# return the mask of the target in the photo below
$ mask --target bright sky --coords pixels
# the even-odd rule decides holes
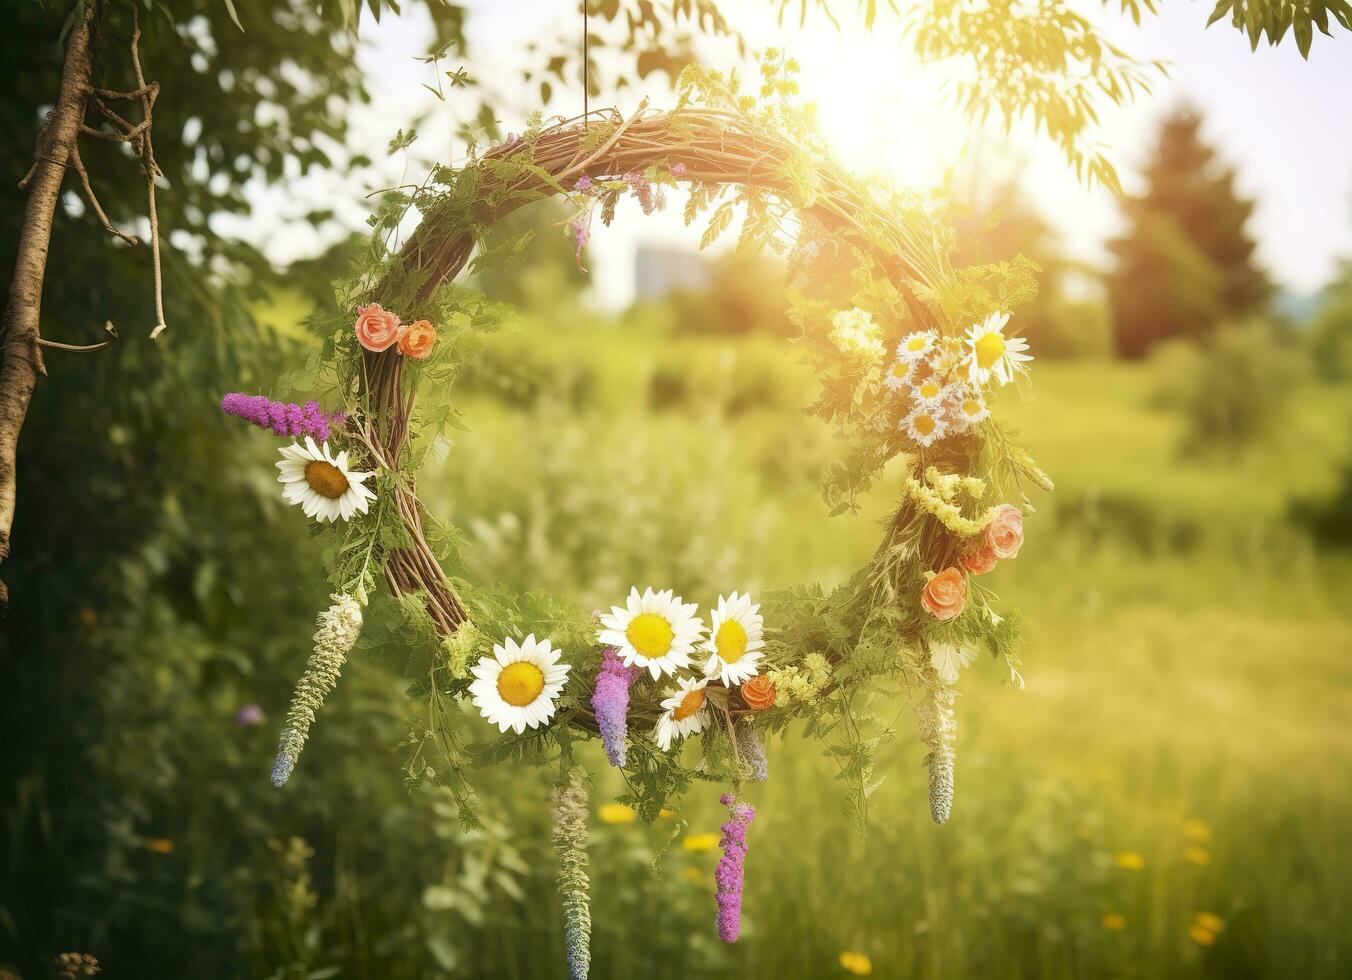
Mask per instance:
[[[1293,42],[1251,53],[1245,39],[1226,24],[1203,30],[1209,4],[1173,2],[1140,27],[1094,4],[1084,6],[1115,43],[1137,57],[1171,61],[1171,78],[1158,84],[1154,96],[1105,113],[1095,139],[1107,145],[1129,192],[1138,186],[1135,167],[1148,156],[1155,120],[1184,97],[1202,109],[1206,135],[1237,168],[1240,189],[1259,202],[1250,230],[1260,241],[1259,259],[1281,285],[1300,294],[1316,290],[1329,278],[1339,258],[1352,256],[1352,37],[1344,33],[1330,39],[1317,34],[1309,62],[1301,60]],[[933,186],[955,164],[983,174],[1015,174],[1076,257],[1105,264],[1104,241],[1119,229],[1118,204],[1108,191],[1082,187],[1056,150],[1030,132],[1015,131],[1007,141],[996,127],[973,128],[946,102],[942,88],[947,71],[917,64],[894,22],[882,20],[871,34],[853,23],[854,0],[836,0],[842,31],[811,15],[806,28],[777,24],[772,0],[738,0],[721,6],[754,46],[781,46],[801,61],[803,97],[817,102],[827,139],[846,164],[861,172],[885,172],[913,187]],[[364,24],[361,64],[376,79],[372,104],[353,108],[347,148],[379,161],[357,178],[364,189],[422,176],[426,159],[453,159],[462,152],[424,82],[435,84],[431,68],[413,59],[427,52],[431,27],[419,6],[406,15]],[[340,203],[351,194],[351,178],[309,173],[273,186],[252,185],[253,218],[219,221],[217,231],[260,238],[277,262],[313,253],[342,234],[337,224],[315,230],[300,219],[311,208],[337,208],[342,225],[363,228],[364,208]],[[503,77],[513,79],[530,40],[581,37],[577,0],[485,0],[474,7],[467,27],[480,64],[502,65]],[[609,307],[623,306],[632,296],[633,249],[640,243],[697,246],[698,232],[682,228],[678,212],[646,219],[635,208],[609,229],[597,229],[591,250],[598,302]],[[427,111],[435,114],[419,127],[416,159],[386,158],[385,145],[394,131]],[[651,89],[621,92],[617,105],[627,111],[642,93],[660,107],[666,93],[655,75]],[[547,111],[574,114],[582,108],[579,90],[557,91]],[[499,117],[506,130],[520,130],[533,105],[504,105]],[[716,45],[704,54],[717,67],[731,67],[732,50]]]

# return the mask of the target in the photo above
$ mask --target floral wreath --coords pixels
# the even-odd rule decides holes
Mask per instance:
[[[335,411],[238,393],[225,396],[222,409],[299,441],[282,449],[277,465],[286,500],[342,533],[332,561],[333,604],[320,614],[311,657],[293,695],[271,779],[281,787],[293,771],[315,718],[357,639],[380,572],[407,626],[412,697],[423,706],[408,742],[407,779],[449,787],[467,824],[475,823],[474,769],[523,759],[559,767],[553,806],[570,976],[586,976],[588,966],[587,775],[574,753],[577,740],[598,738],[629,789],[617,799],[650,822],[697,778],[729,784],[716,891],[718,935],[737,940],[747,828],[756,812],[737,795],[743,784],[768,778],[764,738],[801,721],[806,735],[833,742],[854,811],[864,820],[878,740],[865,735],[869,699],[905,691],[914,706],[927,755],[931,816],[945,823],[953,803],[956,681],[983,648],[1004,663],[1010,682],[1021,688],[1014,616],[998,615],[978,578],[1021,549],[1027,483],[1049,490],[1052,484],[991,415],[989,393],[1026,376],[1027,343],[1006,333],[1010,308],[1032,296],[1036,288],[1026,260],[953,270],[947,259],[953,240],[942,202],[879,187],[848,175],[823,147],[809,113],[793,105],[795,63],[767,51],[760,99],[740,95],[735,77],[688,68],[674,111],[598,112],[530,129],[454,168],[436,166],[422,185],[389,193],[374,218],[371,255],[335,286],[337,311],[312,318],[326,344],[284,384],[342,403]],[[581,255],[597,213],[608,226],[624,197],[651,214],[679,184],[689,185],[686,222],[709,210],[706,246],[744,209],[742,243],[787,253],[799,350],[818,375],[822,392],[809,411],[838,427],[847,449],[825,475],[824,495],[833,515],[849,510],[895,457],[904,465],[898,506],[871,561],[832,592],[812,585],[754,597],[734,587],[707,609],[647,582],[594,614],[558,598],[479,586],[463,575],[453,530],[436,522],[416,497],[415,477],[433,436],[451,419],[449,404],[414,412],[417,392],[444,392],[504,311],[487,297],[451,282],[474,255],[474,269],[519,251],[523,242],[493,242],[492,226],[520,206],[555,195],[573,208],[562,227]],[[457,703],[467,700],[498,732],[491,741],[469,742],[475,721]],[[416,210],[422,222],[401,248],[390,245],[406,215]],[[680,749],[699,735],[699,760]]]

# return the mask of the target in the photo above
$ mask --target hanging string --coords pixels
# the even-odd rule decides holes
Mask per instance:
[[[583,69],[584,99],[584,118],[589,114],[589,0],[582,0],[584,19],[583,52],[584,56]]]

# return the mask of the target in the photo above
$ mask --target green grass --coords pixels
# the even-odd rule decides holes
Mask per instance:
[[[1006,604],[1025,613],[1025,692],[1012,691],[989,661],[965,673],[961,687],[958,799],[950,825],[929,823],[920,748],[908,706],[895,704],[896,739],[880,758],[887,780],[870,801],[871,834],[860,842],[841,811],[841,787],[818,747],[795,738],[771,746],[771,782],[748,793],[761,812],[752,828],[744,942],[726,949],[714,939],[709,881],[717,855],[672,848],[655,883],[647,867],[675,825],[597,827],[594,976],[841,976],[840,951],[866,952],[878,977],[1347,976],[1352,970],[1352,851],[1349,847],[1352,686],[1351,566],[1319,552],[1284,523],[1291,496],[1329,490],[1349,444],[1345,390],[1303,391],[1284,439],[1235,460],[1181,458],[1179,420],[1153,405],[1151,368],[1081,361],[1034,365],[1035,398],[999,407],[1059,487],[1029,521],[1025,552],[991,577]],[[814,482],[833,449],[828,432],[794,410],[809,394],[809,380],[771,340],[728,345],[598,330],[501,337],[462,407],[471,424],[423,490],[433,507],[468,527],[475,573],[569,593],[590,604],[616,598],[631,582],[670,583],[706,603],[721,589],[838,581],[871,553],[896,474],[858,516],[826,519]],[[560,975],[561,936],[545,876],[522,924],[486,927],[510,954],[508,976]],[[708,786],[681,803],[691,833],[717,830],[716,786]],[[1226,927],[1206,946],[1188,935],[1197,913],[1219,915]],[[619,787],[593,755],[601,797]],[[1118,852],[1140,854],[1140,871],[1117,866]],[[1104,928],[1108,913],[1124,916],[1124,929]]]

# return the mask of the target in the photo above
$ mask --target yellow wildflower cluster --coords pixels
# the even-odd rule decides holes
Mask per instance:
[[[985,482],[977,478],[961,476],[957,474],[942,474],[932,465],[925,472],[925,483],[910,477],[906,484],[908,494],[918,507],[936,518],[950,530],[959,535],[969,536],[981,533],[1000,511],[998,506],[990,507],[978,517],[970,518],[964,516],[957,500],[960,492],[975,500],[980,500],[986,492]]]
[[[818,653],[812,653],[807,656],[801,665],[793,665],[769,671],[768,675],[775,688],[777,704],[783,706],[796,702],[811,701],[829,683],[831,675],[830,665],[824,656]]]
[[[837,312],[832,319],[832,328],[829,338],[844,354],[869,363],[881,360],[885,353],[885,348],[880,338],[880,329],[868,312],[857,307]]]

